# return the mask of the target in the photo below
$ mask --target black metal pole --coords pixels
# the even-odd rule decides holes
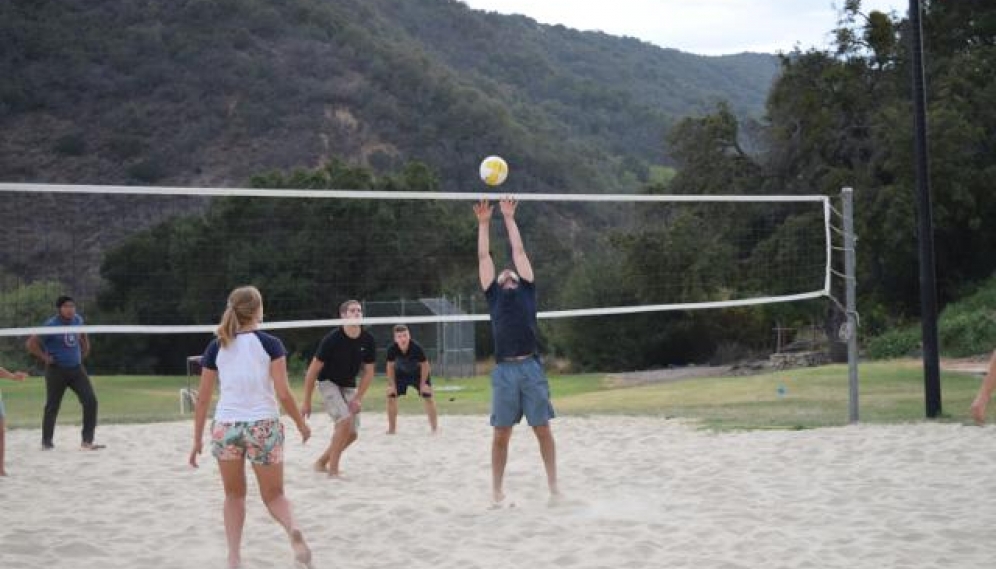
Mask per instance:
[[[918,235],[919,245],[922,337],[926,414],[927,418],[937,418],[941,412],[941,397],[938,340],[936,285],[928,159],[925,82],[924,75],[921,12],[919,0],[909,0],[909,13],[912,80],[914,109],[916,178],[918,205]]]

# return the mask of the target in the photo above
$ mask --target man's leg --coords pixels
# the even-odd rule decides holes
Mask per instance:
[[[352,416],[336,422],[331,443],[328,450],[328,457],[326,461],[328,464],[328,473],[330,477],[340,477],[340,459],[345,450],[358,438],[358,434],[354,431],[354,420]]]
[[[66,380],[61,370],[53,365],[47,365],[45,372],[46,394],[46,402],[44,408],[42,431],[42,448],[47,449],[53,448],[54,429],[64,393],[67,387]]]
[[[550,398],[549,383],[543,371],[542,366],[538,359],[533,358],[522,363],[523,383],[522,397],[525,416],[532,427],[537,439],[547,478],[548,486],[552,498],[559,495],[557,478],[555,442],[549,422],[555,415]]]
[[[334,423],[332,438],[328,447],[315,463],[314,468],[318,471],[328,471],[330,477],[339,477],[339,461],[344,450],[357,439],[358,417],[354,416],[349,412],[348,403],[355,395],[355,388],[342,388],[330,384],[326,386],[320,384],[325,405]]]
[[[90,380],[82,365],[68,373],[68,386],[76,395],[82,407],[83,415],[83,424],[81,434],[82,445],[88,446],[93,444],[97,419],[98,403]]]
[[[509,443],[512,432],[512,427],[494,427],[493,441],[492,446],[492,469],[493,491],[493,503],[498,504],[504,500],[503,483],[504,473],[507,461]]]
[[[551,496],[555,496],[559,495],[559,489],[557,479],[556,457],[555,442],[550,425],[532,427],[539,444],[540,451],[547,477],[548,485]]]
[[[5,420],[2,411],[0,411],[0,476],[6,476],[5,465]]]
[[[389,395],[387,398],[387,405],[388,427],[387,434],[395,434],[398,411],[397,395]]]
[[[503,481],[507,460],[509,444],[513,426],[521,420],[522,413],[519,392],[515,375],[507,365],[500,363],[492,371],[491,378],[492,394],[490,423],[493,428],[493,436],[491,457],[492,467],[492,498],[495,505],[499,504],[504,500]]]
[[[438,429],[438,422],[436,406],[433,397],[427,397],[423,399],[424,405],[432,433],[436,433]]]
[[[332,436],[328,445],[323,451],[319,458],[316,461],[314,465],[314,470],[322,472],[328,472],[329,461],[335,444],[336,438],[335,438],[337,423],[334,423]]]

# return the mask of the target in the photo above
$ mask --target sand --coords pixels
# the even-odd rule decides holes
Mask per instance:
[[[987,568],[996,566],[996,429],[943,424],[867,425],[800,431],[704,432],[675,420],[624,417],[560,418],[554,424],[566,505],[549,508],[535,440],[525,426],[515,429],[505,490],[516,507],[489,510],[490,431],[485,417],[441,417],[441,434],[429,437],[423,416],[401,416],[398,436],[385,436],[385,417],[367,413],[358,443],[348,451],[342,466],[349,480],[330,480],[310,468],[330,431],[327,418],[312,419],[317,438],[304,446],[292,436],[286,455],[286,488],[319,568],[777,568]],[[225,566],[221,484],[214,461],[206,455],[198,471],[185,465],[192,431],[190,423],[100,426],[97,438],[109,447],[101,452],[77,451],[78,427],[59,425],[55,451],[40,452],[38,430],[8,432],[8,477],[0,480],[0,568],[220,568]],[[293,567],[291,551],[279,526],[268,518],[251,479],[243,554],[247,569]]]

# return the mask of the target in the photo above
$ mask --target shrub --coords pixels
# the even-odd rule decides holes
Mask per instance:
[[[921,337],[919,327],[914,326],[892,329],[870,340],[867,344],[867,355],[873,359],[890,359],[917,355],[920,351]]]

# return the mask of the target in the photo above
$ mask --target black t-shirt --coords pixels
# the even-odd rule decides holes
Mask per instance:
[[[339,327],[334,330],[322,339],[315,354],[315,358],[323,362],[324,366],[319,373],[318,379],[331,381],[342,387],[357,387],[356,379],[362,364],[371,364],[375,362],[376,352],[374,338],[364,329],[357,338],[351,338]]]
[[[485,292],[489,308],[495,345],[495,356],[498,361],[511,357],[528,355],[537,353],[537,313],[536,292],[534,283],[522,279],[518,287],[513,289],[502,289],[496,282],[492,282]]]
[[[386,361],[394,363],[395,379],[399,381],[415,382],[419,381],[421,376],[420,369],[420,363],[428,361],[424,351],[414,340],[410,340],[407,352],[402,352],[397,343],[393,343],[387,350]]]

